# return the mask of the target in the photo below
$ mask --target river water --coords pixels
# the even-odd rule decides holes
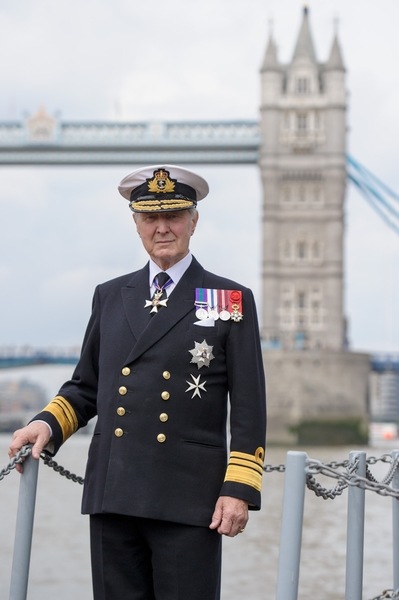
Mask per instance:
[[[40,467],[29,583],[28,600],[42,600],[46,598],[88,600],[92,598],[91,590],[88,535],[88,518],[79,514],[82,486],[61,476],[41,463]],[[265,474],[263,484],[263,509],[258,513],[252,513],[245,533],[233,539],[224,538],[222,600],[271,600],[275,598],[284,479],[284,473],[275,472]],[[307,489],[306,494],[298,600],[337,600],[345,597],[346,520],[347,491],[334,500],[323,500]],[[364,600],[368,600],[382,593],[383,589],[392,588],[392,499],[367,490],[366,497]],[[19,485],[19,476],[14,469],[0,484],[1,543],[0,548],[0,600],[8,599]],[[70,367],[41,367],[13,372],[0,372],[0,379],[27,376],[36,382],[41,381],[51,397],[70,373]],[[76,434],[61,449],[56,458],[57,462],[72,472],[83,476],[90,436]],[[311,458],[329,462],[348,458],[349,451],[357,448],[317,448],[303,448]],[[272,448],[267,451],[266,463],[275,466],[285,463],[288,448]],[[8,464],[7,449],[10,436],[3,434],[0,438],[0,469]],[[379,462],[370,468],[377,479],[381,479],[389,466]],[[360,448],[372,456],[379,457],[391,448]],[[334,487],[335,480],[320,481],[327,487]]]

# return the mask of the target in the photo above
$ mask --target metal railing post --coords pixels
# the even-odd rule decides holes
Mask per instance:
[[[364,527],[365,505],[365,489],[355,486],[350,485],[348,491],[347,532],[346,559],[346,577],[345,600],[362,600],[363,578],[364,546]],[[356,476],[365,477],[366,473],[366,452],[350,452],[349,457],[349,467],[353,466],[356,460],[359,460]]]
[[[9,600],[26,600],[28,584],[34,517],[38,474],[39,460],[33,459],[30,454],[24,462],[24,470],[20,482],[14,546]]]
[[[394,590],[399,590],[399,498],[392,497],[392,520],[393,528],[392,526],[393,544],[393,586]],[[395,489],[399,489],[399,466],[396,470],[392,480],[392,487]],[[392,452],[393,461],[399,458],[399,449]]]
[[[291,451],[287,453],[281,527],[280,538],[280,546],[276,600],[297,600],[298,592],[303,520],[306,477],[305,470],[307,458],[307,453]]]

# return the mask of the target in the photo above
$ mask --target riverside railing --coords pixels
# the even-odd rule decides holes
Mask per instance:
[[[282,465],[275,467],[267,464],[264,469],[267,473],[276,471],[285,473],[276,596],[276,600],[297,600],[298,594],[305,495],[306,486],[323,499],[334,499],[348,487],[346,574],[345,600],[362,600],[363,574],[365,490],[373,491],[381,495],[392,497],[393,564],[393,587],[372,600],[394,599],[399,600],[399,449],[378,459],[371,457],[367,459],[366,452],[350,452],[348,461],[325,464],[317,460],[310,459],[305,452],[287,452],[286,466]],[[39,461],[30,458],[31,446],[25,446],[4,470],[0,470],[0,481],[19,463],[26,459],[20,484],[9,600],[26,600],[27,596]],[[368,469],[368,464],[374,464],[379,460],[390,464],[389,471],[382,481],[378,482]],[[78,483],[83,483],[83,479],[71,473],[43,454],[42,457],[45,463],[57,472]],[[333,489],[325,489],[316,479],[317,474],[336,479],[337,483]]]

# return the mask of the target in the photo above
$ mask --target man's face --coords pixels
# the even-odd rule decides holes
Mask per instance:
[[[164,271],[175,264],[187,255],[189,248],[189,241],[191,236],[194,232],[198,219],[198,213],[195,211],[184,210],[159,213],[135,213],[134,218],[138,233],[145,249],[153,261]]]

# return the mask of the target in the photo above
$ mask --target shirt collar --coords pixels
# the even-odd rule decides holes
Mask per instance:
[[[192,260],[192,254],[189,252],[185,257],[171,267],[165,271],[170,277],[173,281],[173,284],[176,285],[184,274],[190,265]],[[149,284],[151,288],[154,278],[161,270],[159,266],[151,259],[149,261]]]

